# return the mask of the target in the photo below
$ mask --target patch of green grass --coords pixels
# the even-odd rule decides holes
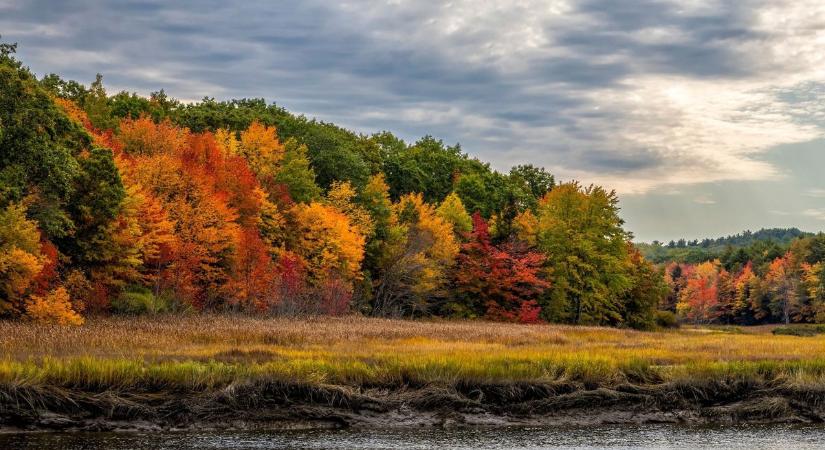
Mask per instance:
[[[825,325],[790,325],[788,326],[782,326],[774,328],[771,332],[775,335],[783,335],[807,337],[814,336],[821,334],[825,334]]]

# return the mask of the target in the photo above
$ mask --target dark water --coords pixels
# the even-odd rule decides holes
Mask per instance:
[[[371,430],[328,430],[273,432],[122,433],[0,434],[0,449],[203,449],[347,449],[351,448],[374,449],[557,449],[561,448],[582,449],[674,449],[678,448],[719,449],[804,449],[825,448],[825,426],[751,426],[703,428],[657,425],[635,427],[537,428],[419,429]]]

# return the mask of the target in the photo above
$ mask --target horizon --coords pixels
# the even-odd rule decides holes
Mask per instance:
[[[750,229],[795,227],[810,232],[820,231],[825,220],[825,184],[815,169],[825,163],[821,98],[825,90],[825,62],[817,46],[825,37],[815,25],[825,17],[825,7],[815,2],[755,1],[729,5],[711,1],[679,2],[638,1],[618,6],[605,1],[529,2],[504,8],[504,4],[393,2],[367,7],[356,2],[339,5],[311,1],[285,7],[253,2],[234,9],[199,6],[193,3],[131,2],[116,5],[93,1],[72,5],[60,5],[0,0],[0,27],[3,41],[19,43],[18,56],[39,76],[53,72],[88,85],[101,72],[110,94],[122,90],[144,94],[161,89],[185,102],[204,98],[265,98],[294,112],[364,133],[388,130],[409,142],[426,135],[461,145],[464,151],[501,171],[528,162],[548,169],[560,181],[575,179],[617,190],[627,229],[641,242],[724,237]]]

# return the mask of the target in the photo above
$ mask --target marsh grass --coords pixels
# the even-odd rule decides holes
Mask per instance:
[[[182,316],[92,318],[83,327],[56,327],[17,322],[0,322],[0,384],[13,387],[49,386],[93,392],[116,391],[198,391],[218,389],[243,381],[271,381],[352,387],[497,384],[518,383],[576,383],[585,387],[698,382],[780,383],[797,386],[825,386],[825,336],[804,337],[770,334],[770,328],[707,329],[693,328],[656,332],[550,325],[519,325],[479,322],[433,321],[408,321],[362,318],[269,319],[226,315]]]

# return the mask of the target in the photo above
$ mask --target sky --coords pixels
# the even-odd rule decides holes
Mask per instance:
[[[825,229],[825,4],[820,0],[584,0],[348,1],[312,0],[290,1],[80,1],[0,0],[0,33],[3,41],[19,43],[18,56],[39,76],[53,72],[88,84],[100,72],[110,93],[125,90],[146,94],[161,89],[179,99],[262,97],[292,111],[366,133],[388,130],[411,142],[428,133],[502,169],[528,162],[547,168],[561,181],[576,180],[617,189],[627,229],[640,241],[713,237],[766,227],[796,227],[810,231]]]

